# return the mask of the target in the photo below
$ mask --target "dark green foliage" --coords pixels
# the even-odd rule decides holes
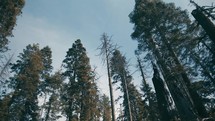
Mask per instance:
[[[63,64],[65,65],[63,65],[65,69],[64,76],[68,78],[69,80],[68,84],[65,84],[63,95],[64,103],[64,109],[67,119],[70,121],[78,119],[81,120],[94,120],[95,116],[93,112],[96,112],[96,105],[95,101],[97,94],[97,89],[94,80],[94,75],[92,71],[89,63],[89,59],[86,54],[86,50],[83,46],[81,42],[81,40],[76,40],[74,44],[72,46],[67,52],[66,58],[64,59]]]
[[[129,77],[127,70],[126,71],[127,65],[127,64],[124,56],[122,56],[119,50],[115,50],[113,53],[113,55],[111,59],[111,65],[110,63],[111,71],[111,75],[113,75],[112,78],[117,82],[118,80],[121,84],[121,91],[124,93],[123,98],[124,99],[123,102],[123,106],[125,107],[124,112],[124,117],[123,115],[124,119],[123,117],[124,120],[132,121],[132,117],[131,110],[128,87],[128,83],[129,83],[131,82],[128,82],[132,80],[128,80],[128,75]]]
[[[21,14],[21,11],[25,3],[25,0],[0,0],[0,31],[0,52],[3,52],[7,50],[8,39],[6,38],[12,36],[12,31],[13,29],[16,24],[17,16]]]
[[[111,121],[111,106],[110,101],[108,96],[104,95],[101,97],[101,108],[102,112],[101,110],[102,115],[101,113],[103,121]]]
[[[153,62],[152,65],[153,63],[153,68],[154,72],[152,80],[155,88],[156,94],[158,105],[159,110],[162,118],[162,121],[169,121],[176,120],[177,118],[177,114],[175,113],[177,113],[173,106],[173,103],[170,96],[169,92],[166,87],[165,84],[160,76],[159,72],[156,65]]]
[[[63,81],[59,79],[61,74],[59,73],[55,75],[52,78],[50,75],[52,67],[51,64],[51,51],[49,47],[46,47],[40,50],[38,44],[34,44],[32,45],[28,45],[19,56],[19,60],[16,61],[16,63],[10,65],[13,67],[11,69],[14,74],[14,76],[10,78],[9,83],[9,87],[12,92],[10,93],[2,99],[1,104],[2,112],[6,112],[2,115],[6,115],[4,120],[20,120],[27,121],[29,120],[36,121],[40,119],[38,102],[38,98],[42,93],[47,94],[48,92],[51,96],[50,100],[49,100],[47,105],[49,108],[45,108],[46,112],[50,112],[49,113],[45,113],[46,117],[47,120],[53,118],[57,119],[54,113],[57,111],[53,110],[58,108],[57,103],[60,101],[55,101],[57,97],[55,96],[57,96],[56,91],[59,95],[59,91],[56,90],[60,88],[58,85],[62,83],[57,80]],[[53,105],[55,105],[54,109]],[[51,116],[48,115],[50,114]]]
[[[8,86],[8,79],[10,75],[10,64],[12,61],[13,56],[11,56],[8,58],[5,56],[1,58],[0,56],[1,65],[0,63],[0,99],[1,99],[7,94]]]
[[[44,99],[44,104],[42,105],[42,109],[44,109],[44,121],[54,121],[58,120],[61,116],[60,114],[61,110],[60,108],[61,104],[60,95],[61,93],[63,80],[64,80],[62,75],[61,72],[57,71],[59,72],[57,72],[53,75],[48,78],[46,78],[46,85],[47,83],[46,89],[44,93],[45,93],[45,97],[43,97]],[[46,101],[47,97],[49,97],[48,100],[49,101]]]
[[[197,110],[199,116],[203,117],[207,117],[204,107],[201,101],[201,99],[198,95],[196,91],[191,88],[191,82],[186,73],[186,71],[180,61],[177,55],[178,53],[178,48],[181,43],[190,38],[190,35],[186,33],[190,30],[190,21],[186,11],[182,11],[180,8],[176,8],[173,3],[166,4],[162,1],[156,0],[148,1],[150,0],[138,0],[136,2],[134,11],[130,15],[131,22],[135,24],[134,31],[131,35],[133,39],[137,39],[139,44],[139,49],[149,53],[153,53],[153,57],[157,62],[170,91],[173,98],[177,107],[182,120],[186,120],[186,118],[193,117],[189,115],[184,116],[189,113],[184,114],[185,108],[189,107],[187,111],[192,110],[191,113],[194,118],[192,119],[196,120],[195,116]],[[182,94],[182,98],[177,94]]]
[[[144,106],[144,104],[141,98],[141,96],[132,82],[132,77],[129,73],[128,68],[127,70],[128,64],[127,66],[126,58],[123,56],[121,54],[119,50],[115,50],[113,53],[113,57],[111,59],[111,73],[115,82],[120,82],[121,84],[120,90],[123,92],[123,98],[124,114],[122,119],[125,120],[131,121],[134,120],[143,120]]]
[[[215,97],[214,99],[215,90],[214,86],[208,81],[197,81],[199,82],[194,82],[192,85],[193,88],[198,91],[199,95],[200,93],[203,98],[203,101],[205,105],[208,112],[209,112],[209,116],[214,118],[215,120]]]
[[[143,59],[141,59],[141,52],[137,50],[136,49],[135,54],[137,58],[138,65],[137,65],[139,70],[141,74],[142,80],[141,88],[140,88],[143,93],[144,109],[145,107],[144,112],[144,116],[143,116],[145,120],[155,121],[160,120],[160,115],[158,106],[156,96],[154,92],[153,93],[152,89],[147,82],[145,77],[146,73],[144,73],[144,64],[147,64],[147,62],[144,63]]]
[[[40,74],[42,71],[43,67],[41,55],[38,45],[28,45],[20,55],[19,58],[16,63],[12,65],[12,71],[16,74],[11,79],[11,83],[10,85],[14,91],[11,98],[9,103],[8,104],[9,109],[8,110],[8,115],[9,120],[16,120],[29,121],[27,120],[37,121],[39,117],[38,118],[37,92],[38,86],[40,82]]]
[[[11,99],[11,97],[10,99],[11,94],[7,94],[9,95],[4,96],[4,98],[0,100],[0,116],[2,121],[8,121],[9,116],[8,113],[8,109],[9,107],[8,106]]]

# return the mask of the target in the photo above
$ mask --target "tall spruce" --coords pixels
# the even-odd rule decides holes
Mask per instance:
[[[134,11],[130,15],[131,22],[135,24],[134,31],[132,34],[132,39],[137,39],[141,48],[146,51],[152,52],[155,59],[156,59],[160,69],[164,77],[173,98],[177,107],[182,120],[197,120],[196,111],[200,117],[207,117],[206,111],[199,96],[196,91],[191,88],[191,83],[188,77],[184,68],[180,62],[178,57],[176,54],[177,43],[174,42],[180,42],[176,40],[182,40],[180,41],[186,40],[187,34],[186,34],[188,27],[189,29],[190,22],[189,18],[186,12],[181,10],[180,8],[176,8],[173,3],[166,4],[159,0],[151,0],[153,1],[145,0],[137,0],[135,6]],[[177,95],[181,93],[183,96]],[[185,111],[189,111],[185,114],[184,113]],[[180,97],[180,100],[177,99]],[[178,91],[175,89],[179,89]]]
[[[103,57],[104,64],[105,62],[106,64],[108,76],[109,89],[110,93],[111,105],[112,117],[112,121],[115,121],[116,119],[115,114],[115,110],[114,97],[112,84],[111,75],[110,63],[111,55],[115,47],[114,46],[111,41],[111,38],[105,33],[103,33],[100,40],[101,40],[101,44],[99,48],[98,49],[100,50],[100,54],[99,55]]]
[[[79,39],[74,42],[72,46],[67,52],[66,58],[63,61],[63,65],[65,69],[64,76],[67,77],[69,82],[65,84],[64,90],[63,94],[62,99],[64,99],[64,110],[68,121],[83,120],[90,120],[88,121],[94,120],[94,115],[93,117],[92,112],[95,112],[96,106],[94,105],[95,103],[94,97],[95,97],[97,92],[95,89],[95,85],[92,71],[89,63],[89,59],[86,54],[86,50],[83,46],[80,39],[79,41]]]

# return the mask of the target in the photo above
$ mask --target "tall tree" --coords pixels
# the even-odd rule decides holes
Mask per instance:
[[[120,81],[121,82],[122,90],[123,94],[124,92],[124,99],[123,103],[125,107],[125,112],[124,116],[125,120],[132,121],[132,118],[131,109],[129,96],[128,87],[128,81],[131,81],[129,80],[128,79],[128,73],[126,69],[127,67],[127,63],[124,56],[122,56],[119,50],[115,50],[113,53],[113,55],[111,59],[111,63],[110,68],[111,66],[111,75],[113,75],[113,79],[116,81]]]
[[[186,11],[182,11],[180,8],[176,8],[173,3],[166,4],[159,0],[137,0],[134,11],[130,15],[131,22],[135,24],[134,32],[132,34],[132,39],[137,39],[139,43],[139,47],[143,50],[150,52],[152,52],[154,57],[158,64],[161,71],[170,90],[172,96],[178,109],[180,115],[183,120],[196,120],[197,116],[196,115],[196,110],[199,116],[203,117],[207,117],[204,107],[199,96],[196,91],[191,88],[191,83],[186,73],[184,68],[180,62],[176,54],[176,50],[179,40],[183,41],[190,37],[186,34],[188,27],[189,29],[190,21]],[[186,108],[190,115],[183,114]],[[175,92],[178,87],[178,93]],[[182,99],[180,95],[177,95],[181,93],[182,95]],[[180,96],[181,100],[177,100]]]
[[[66,116],[69,121],[78,120],[93,120],[93,117],[92,112],[95,112],[96,106],[94,105],[95,99],[94,101],[97,91],[95,90],[94,75],[92,72],[89,62],[89,58],[87,57],[86,50],[83,46],[81,42],[82,41],[78,39],[67,52],[66,58],[63,61],[63,65],[65,69],[64,76],[67,77],[69,82],[65,86],[65,91],[63,97],[65,104],[64,102],[65,112]]]
[[[101,37],[101,44],[99,48],[98,48],[100,51],[100,56],[104,57],[103,58],[103,61],[106,63],[108,75],[109,88],[110,94],[111,103],[112,115],[112,121],[115,121],[116,117],[115,119],[115,111],[114,100],[113,89],[112,85],[111,76],[110,61],[111,55],[114,48],[114,46],[111,41],[111,38],[107,36],[108,35],[104,33]]]
[[[40,74],[42,71],[43,67],[41,53],[39,49],[39,45],[34,44],[32,45],[28,45],[19,56],[19,60],[14,64],[13,64],[11,70],[15,73],[14,77],[11,78],[11,83],[10,85],[14,91],[10,100],[8,104],[9,108],[8,113],[9,113],[8,120],[18,120],[29,121],[27,120],[37,121],[38,119],[38,109],[39,111],[38,105],[37,94],[38,86],[40,82]]]
[[[25,3],[25,0],[1,0],[0,3],[0,34],[0,53],[6,51],[7,49],[8,40],[7,37],[11,37],[12,35],[12,31],[14,27],[16,24],[17,16],[21,14],[21,11]]]
[[[39,98],[42,98],[40,99],[45,101],[41,102],[43,101],[39,102],[43,105],[40,107],[41,112],[40,110],[40,116],[43,116],[44,112],[42,112],[46,109],[43,108],[46,103],[47,100],[50,100],[46,98],[48,98],[51,94],[52,95],[54,89],[53,88],[53,82],[52,84],[53,77],[51,76],[58,77],[54,75],[51,75],[52,69],[53,69],[52,64],[52,52],[50,47],[47,46],[43,48],[39,51],[41,51],[42,63],[44,67],[41,73],[41,82],[39,86],[38,92],[39,96]],[[60,88],[59,86],[58,88]]]
[[[132,82],[132,77],[129,72],[128,67],[128,63],[126,60],[125,56],[122,55],[120,51],[116,49],[113,53],[113,57],[111,59],[111,74],[114,76],[112,76],[115,82],[115,83],[120,82],[121,86],[119,87],[122,92],[123,92],[123,96],[122,96],[124,100],[123,99],[124,112],[123,119],[126,120],[130,121],[135,120],[143,120],[145,111],[144,108],[144,102],[143,102],[141,94],[138,91]]]

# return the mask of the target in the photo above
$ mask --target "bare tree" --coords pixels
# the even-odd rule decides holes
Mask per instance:
[[[102,59],[104,63],[106,63],[108,75],[109,86],[110,94],[111,103],[112,115],[112,121],[115,121],[115,111],[114,100],[113,91],[111,78],[110,69],[110,59],[111,54],[115,47],[111,42],[111,37],[110,37],[105,33],[103,33],[100,40],[101,40],[101,45],[97,48],[100,50],[100,54],[98,55],[102,56]]]

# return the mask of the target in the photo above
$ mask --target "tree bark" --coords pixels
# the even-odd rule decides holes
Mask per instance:
[[[163,75],[168,87],[172,97],[174,101],[178,112],[180,116],[181,120],[197,121],[197,117],[194,110],[193,109],[192,105],[190,104],[190,100],[188,96],[183,94],[185,93],[185,91],[183,86],[178,85],[178,81],[182,78],[177,75],[172,75],[170,70],[169,70],[165,64],[165,62],[162,57],[153,39],[152,40],[152,36],[149,36],[148,40],[149,38],[148,44],[153,51],[153,53],[157,61],[158,66],[159,65],[161,72]]]

